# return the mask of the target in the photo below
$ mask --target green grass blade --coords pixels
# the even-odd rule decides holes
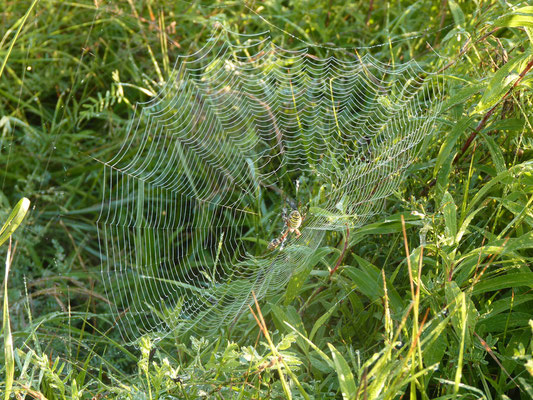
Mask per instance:
[[[455,148],[456,144],[459,139],[468,129],[475,119],[474,115],[469,117],[465,117],[460,120],[456,123],[454,127],[447,135],[440,149],[433,172],[433,176],[435,177],[446,161],[451,153]]]
[[[326,362],[328,366],[334,369],[334,364],[332,360],[317,346],[301,333],[294,327],[286,321],[284,321],[284,323],[304,340],[308,343],[310,347],[314,349],[321,358]]]
[[[465,344],[466,340],[467,316],[467,310],[465,294],[461,292],[459,297],[461,301],[461,321],[462,325],[460,345],[456,371],[454,385],[454,394],[457,395],[459,391],[460,384],[461,384],[463,364]]]
[[[452,245],[457,234],[457,223],[456,206],[454,200],[452,196],[449,192],[445,192],[442,201],[442,205],[445,223],[447,237]]]
[[[498,20],[494,22],[496,26],[507,27],[524,27],[533,28],[533,6],[526,6],[513,11],[513,12],[503,16]]]
[[[3,319],[4,342],[5,364],[6,373],[5,382],[5,400],[9,399],[14,379],[14,362],[13,341],[11,333],[8,296],[8,277],[11,264],[11,243],[7,250],[4,286]],[[2,227],[0,231],[0,245],[4,243],[20,225],[26,214],[30,205],[30,201],[26,198],[22,198],[17,204],[11,213],[8,219]]]
[[[20,22],[20,24],[14,38],[12,40],[6,55],[0,67],[0,78],[2,75],[4,70],[7,63],[7,61],[13,49],[15,43],[27,19],[33,8],[39,0],[34,0],[28,9]]]
[[[334,364],[337,372],[342,395],[345,400],[351,399],[355,399],[357,389],[353,375],[348,364],[344,358],[338,350],[332,345],[328,343],[328,347],[329,347],[332,354]]]
[[[482,97],[475,110],[476,113],[482,113],[494,106],[501,100],[505,93],[519,78],[520,73],[524,68],[525,64],[529,61],[531,56],[530,52],[525,52],[525,53],[509,61],[494,74],[488,85]]]
[[[4,340],[5,368],[6,372],[5,381],[5,394],[4,399],[9,400],[14,379],[14,361],[13,342],[11,333],[10,322],[8,298],[8,277],[11,261],[11,245],[10,245],[7,252],[6,259],[6,264],[4,284],[3,322]]]
[[[24,218],[28,210],[30,205],[30,201],[26,198],[22,198],[17,204],[4,224],[0,230],[0,246],[4,243],[19,226]]]

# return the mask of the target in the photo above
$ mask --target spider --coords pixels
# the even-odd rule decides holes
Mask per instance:
[[[270,242],[268,246],[268,250],[273,250],[281,245],[280,250],[281,251],[289,234],[294,232],[296,234],[296,238],[302,235],[299,229],[306,216],[304,213],[303,217],[299,211],[295,209],[287,216],[287,211],[284,207],[282,214],[282,218],[285,224],[284,229],[279,237],[275,238]]]

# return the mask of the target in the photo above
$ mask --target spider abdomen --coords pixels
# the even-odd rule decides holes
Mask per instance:
[[[291,231],[294,230],[298,229],[301,225],[302,221],[302,217],[299,211],[295,210],[291,212],[287,221],[287,226]]]

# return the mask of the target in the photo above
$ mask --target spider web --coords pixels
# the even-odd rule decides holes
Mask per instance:
[[[384,200],[399,187],[403,173],[419,152],[421,141],[434,131],[441,89],[438,76],[425,71],[415,62],[393,65],[383,64],[369,55],[353,55],[349,61],[334,57],[317,58],[307,49],[292,51],[279,48],[267,34],[244,35],[218,29],[199,52],[179,58],[171,75],[159,94],[148,102],[138,104],[120,151],[103,165],[103,199],[97,224],[102,257],[102,278],[125,341],[130,342],[147,333],[163,334],[195,331],[206,335],[234,322],[252,301],[252,292],[260,299],[280,292],[292,276],[308,266],[327,232],[359,228],[381,210]],[[280,216],[282,208],[307,210],[299,238],[291,232],[281,250],[267,251],[268,241],[279,236],[284,226]]]

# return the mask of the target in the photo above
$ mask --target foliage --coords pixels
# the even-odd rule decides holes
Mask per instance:
[[[2,1],[0,97],[1,221],[7,220],[11,204],[27,196],[34,206],[25,223],[14,233],[9,287],[2,294],[8,300],[14,351],[13,396],[54,399],[123,398],[354,398],[369,399],[424,398],[533,398],[532,272],[533,242],[533,72],[533,9],[525,3],[437,0],[379,2],[331,0],[269,1],[247,5],[239,2],[192,3],[184,1],[120,2]],[[307,41],[351,47],[389,44],[368,49],[375,57],[395,63],[415,58],[427,69],[440,70],[449,81],[439,131],[426,145],[425,156],[412,166],[400,192],[388,200],[385,211],[373,223],[353,232],[328,233],[315,265],[292,279],[286,294],[263,302],[233,325],[209,338],[167,338],[157,343],[145,336],[135,348],[123,345],[100,284],[99,252],[94,221],[101,197],[101,167],[98,160],[108,160],[122,145],[135,102],[149,100],[167,78],[176,55],[196,51],[205,41],[215,19],[243,33],[271,29],[277,43],[288,48],[303,48],[301,41],[267,24],[255,11],[276,26]],[[9,374],[13,362],[1,354],[2,376]],[[327,57],[328,49],[318,48],[316,56]],[[2,392],[10,389],[1,381]],[[6,258],[6,244],[0,250]]]

